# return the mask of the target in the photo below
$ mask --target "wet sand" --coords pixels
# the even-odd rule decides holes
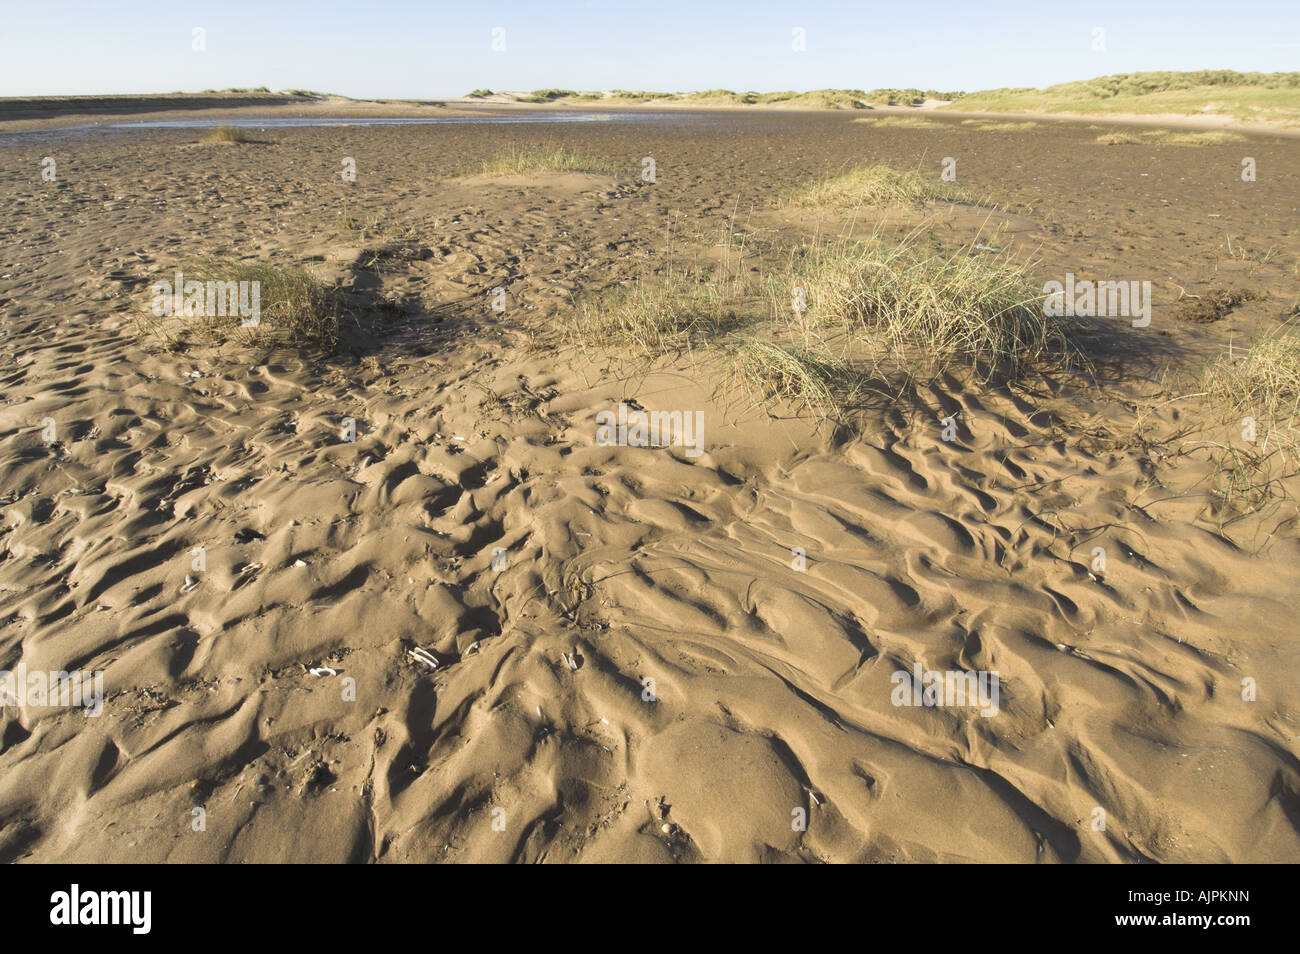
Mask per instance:
[[[1211,462],[1198,447],[1227,433],[1187,382],[1205,360],[1276,325],[1297,299],[1296,143],[1270,134],[1223,146],[1103,146],[1083,123],[995,133],[936,114],[937,129],[874,128],[853,114],[705,111],[668,121],[270,129],[239,145],[203,143],[198,130],[103,130],[33,142],[0,135],[0,474],[0,668],[102,670],[106,694],[101,717],[47,705],[0,709],[0,859],[30,861],[1294,861],[1300,857],[1300,697],[1294,600],[1300,561],[1290,500],[1225,528],[1207,507]],[[926,227],[943,243],[996,235],[1047,280],[1069,273],[1153,281],[1152,326],[1097,341],[1100,384],[1065,379],[991,391],[954,376],[929,389],[926,408],[879,408],[857,438],[837,441],[796,409],[764,410],[700,354],[646,363],[610,348],[554,349],[547,333],[572,318],[572,298],[689,264],[752,255],[755,270],[772,267],[784,241],[826,230],[914,230],[916,220],[805,221],[773,205],[791,187],[866,161],[937,171],[944,156],[985,206],[930,209]],[[359,312],[336,354],[200,345],[168,352],[136,326],[146,288],[180,264],[213,256],[307,265],[344,288]],[[631,399],[643,407],[702,411],[704,451],[600,445],[596,415]],[[999,672],[999,712],[895,705],[893,672],[923,670]],[[512,147],[557,143],[610,160],[614,173],[484,179],[477,164]],[[402,230],[412,254],[378,262],[341,224],[341,215]],[[1186,321],[1187,296],[1245,286],[1257,296],[1214,322]],[[1275,252],[1262,263],[1225,250],[1227,239]],[[959,418],[957,441],[942,441],[938,418]],[[1258,161],[1258,182],[1239,180],[1245,155]],[[57,159],[57,181],[40,180],[45,156]],[[343,157],[356,159],[356,183],[339,176]],[[656,182],[641,181],[644,156],[655,158]]]

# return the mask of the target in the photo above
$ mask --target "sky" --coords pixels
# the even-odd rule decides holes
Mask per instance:
[[[678,91],[720,88],[760,91],[891,87],[970,91],[1009,86],[1042,86],[1112,73],[1151,70],[1231,69],[1263,72],[1300,70],[1300,0],[1061,2],[1057,0],[907,0],[895,3],[824,0],[725,2],[702,0],[564,0],[439,2],[340,0],[224,0],[220,2],[79,0],[0,0],[0,96],[150,93],[241,87],[302,88],[357,97],[447,98],[481,88],[512,91],[554,87],[588,91],[615,88]],[[804,49],[798,51],[796,30],[803,30]]]

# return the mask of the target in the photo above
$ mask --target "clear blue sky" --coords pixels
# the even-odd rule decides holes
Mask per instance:
[[[450,97],[481,87],[512,90],[541,88],[690,90],[722,87],[737,90],[903,87],[970,90],[1006,86],[1040,86],[1116,72],[1213,68],[1267,71],[1300,70],[1300,0],[1190,0],[1063,2],[1055,0],[911,0],[895,3],[824,0],[724,2],[704,0],[572,0],[417,2],[413,0],[321,0],[188,2],[184,0],[0,0],[0,95],[136,93],[235,87],[308,88],[353,96]],[[806,30],[807,52],[792,51],[792,29]],[[194,27],[206,30],[206,51],[192,50]],[[505,29],[505,52],[492,51],[492,30]],[[1105,52],[1092,50],[1093,28],[1105,29]]]

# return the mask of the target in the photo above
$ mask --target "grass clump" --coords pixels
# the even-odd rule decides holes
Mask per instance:
[[[236,341],[243,344],[304,346],[332,350],[337,343],[343,308],[338,292],[304,268],[257,262],[208,262],[182,267],[185,289],[179,301],[169,292],[163,296],[157,284],[151,288],[151,299],[141,323],[172,347],[192,340],[213,341]],[[158,303],[179,304],[181,308],[170,307],[168,314],[158,315]]]
[[[980,131],[1008,132],[1027,131],[1040,128],[1040,124],[1032,121],[1017,122],[1013,121],[981,123],[975,124]]]
[[[339,229],[336,236],[346,242],[360,246],[357,265],[367,269],[382,268],[392,264],[402,264],[429,258],[433,253],[421,240],[420,232],[412,225],[390,223],[376,215],[363,220],[344,210],[337,217]]]
[[[481,174],[492,176],[517,175],[528,175],[559,172],[581,172],[615,174],[614,164],[605,159],[575,152],[563,146],[524,148],[515,147],[483,162],[479,170]]]
[[[730,280],[706,281],[681,273],[671,273],[657,280],[636,279],[628,286],[595,296],[582,297],[577,300],[573,320],[564,324],[559,331],[560,340],[566,344],[587,347],[593,345],[623,347],[642,357],[654,357],[716,342],[739,324],[735,304],[738,297]]]
[[[637,102],[645,102],[653,100],[662,100],[674,98],[674,94],[665,92],[647,91],[613,90],[610,94],[610,99]]]
[[[1175,145],[1222,145],[1247,141],[1245,136],[1232,132],[1224,131],[1176,132],[1171,131],[1162,136],[1158,137],[1158,141]]]
[[[1202,390],[1213,400],[1237,415],[1252,417],[1258,424],[1263,442],[1265,429],[1281,436],[1284,444],[1294,449],[1297,437],[1295,423],[1300,413],[1300,326],[1290,323],[1263,336],[1244,351],[1230,349],[1227,355],[1210,365],[1202,378]]]
[[[1207,131],[1147,130],[1139,133],[1129,132],[1116,132],[1104,134],[1096,138],[1098,143],[1108,145],[1141,144],[1200,145],[1221,145],[1246,141],[1244,137],[1236,133],[1217,130]]]
[[[1212,468],[1209,484],[1210,512],[1220,517],[1221,527],[1252,514],[1262,513],[1279,498],[1289,497],[1297,474],[1295,457],[1300,456],[1300,433],[1295,424],[1300,411],[1300,329],[1292,322],[1259,338],[1245,351],[1233,350],[1213,363],[1201,374],[1201,393],[1217,406],[1233,438],[1206,442]]]
[[[1115,132],[1101,135],[1097,137],[1096,142],[1105,145],[1114,145],[1139,144],[1148,141],[1142,135],[1129,132]]]
[[[804,336],[840,334],[873,363],[873,370],[888,379],[936,376],[954,367],[966,367],[982,378],[1015,378],[1036,365],[1078,356],[1065,324],[1044,314],[1041,289],[1028,279],[1029,264],[1012,261],[1005,253],[986,253],[971,246],[944,253],[908,241],[894,247],[875,242],[830,244],[814,249],[794,265],[788,282],[805,290],[809,308],[801,323]]]
[[[245,143],[253,141],[250,132],[244,128],[225,125],[220,125],[210,130],[204,137],[204,141],[218,143]]]
[[[942,254],[911,240],[895,245],[873,239],[869,242],[835,242],[787,250],[789,263],[757,274],[742,268],[710,278],[679,272],[576,301],[573,316],[554,334],[565,345],[618,347],[644,359],[697,351],[718,353],[744,386],[763,401],[786,400],[842,425],[871,396],[899,396],[908,388],[953,371],[969,371],[982,381],[1008,381],[1038,369],[1061,366],[1080,354],[1065,323],[1043,314],[1041,289],[1027,279],[1029,266],[967,246]]]
[[[781,343],[755,336],[744,340],[731,356],[730,369],[743,387],[765,402],[785,401],[797,407],[804,407],[820,420],[843,420],[849,410],[857,404],[866,384],[864,377],[848,362],[831,354],[825,347],[811,347],[796,343]]]
[[[879,118],[863,118],[852,121],[870,123],[876,126],[891,128],[924,129],[934,129],[942,127],[944,124],[933,121],[924,117],[914,116],[888,116]]]
[[[869,109],[865,99],[866,94],[859,90],[845,90],[823,89],[803,93],[759,94],[758,103],[779,105],[783,107],[802,109]]]
[[[855,167],[843,173],[817,181],[795,192],[788,201],[790,205],[801,208],[851,208],[862,205],[905,205],[930,200],[959,198],[961,193],[952,185],[932,176],[925,176],[914,170],[897,170],[885,164]]]

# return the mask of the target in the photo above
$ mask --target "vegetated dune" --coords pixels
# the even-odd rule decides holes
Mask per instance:
[[[1020,88],[981,91],[963,96],[959,101],[941,108],[966,111],[1075,114],[1101,117],[1120,115],[1178,115],[1295,125],[1300,123],[1300,73],[1240,73],[1224,69],[1186,72],[1144,72],[1104,76],[1089,80],[1059,84],[1044,89]]]

